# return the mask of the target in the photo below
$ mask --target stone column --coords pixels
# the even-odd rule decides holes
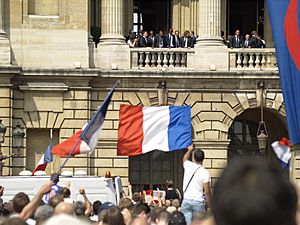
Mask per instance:
[[[213,71],[218,70],[228,70],[229,66],[228,53],[227,47],[225,46],[221,37],[221,0],[199,0],[198,11],[198,29],[199,31],[196,45],[195,46],[195,70],[209,70]]]
[[[291,164],[290,178],[293,183],[298,184],[300,180],[300,174],[299,172],[300,166],[299,162],[300,158],[300,144],[295,144],[297,145],[293,145],[292,149],[292,153]]]
[[[199,18],[198,24],[199,28],[199,36],[197,40],[197,44],[208,46],[218,46],[223,45],[221,35],[221,0],[200,0],[199,3],[199,14],[198,12]]]
[[[124,30],[124,7],[123,0],[102,0],[101,3],[101,9],[102,13],[101,18],[101,32],[102,34],[100,40],[100,44],[126,44],[123,32]]]
[[[0,0],[0,38],[6,38],[6,34],[4,30],[4,3],[3,5],[4,1],[5,0]]]
[[[126,44],[123,32],[124,32],[124,19],[125,21],[124,12],[124,0],[101,0],[101,33],[100,42],[98,46],[95,50],[95,66],[98,68],[108,70],[120,70],[130,69],[130,59],[131,61],[129,46]]]

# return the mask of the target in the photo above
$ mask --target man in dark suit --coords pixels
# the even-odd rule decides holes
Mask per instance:
[[[146,31],[144,31],[142,37],[140,37],[138,43],[140,48],[141,47],[150,47],[151,45],[151,43],[148,39],[148,32]]]
[[[167,47],[167,42],[162,30],[160,30],[158,34],[155,36],[154,43],[154,47],[157,48],[163,48]]]
[[[149,33],[148,39],[151,43],[151,47],[154,47],[154,40],[155,38],[154,31],[151,30]]]
[[[187,29],[184,33],[184,34],[181,38],[181,47],[184,48],[190,48],[192,46],[192,42],[190,37],[190,33]]]
[[[235,32],[235,35],[232,36],[230,40],[230,47],[233,48],[241,48],[242,46],[243,40],[242,42],[242,37],[240,35],[240,30],[237,29]]]
[[[174,46],[175,48],[179,48],[180,46],[180,35],[179,30],[177,30],[175,31],[174,40],[175,40],[174,43],[175,45]]]
[[[197,38],[194,32],[195,31],[191,31],[191,38],[190,36],[191,40],[191,47],[193,48],[196,43],[196,40]]]
[[[251,33],[252,37],[251,35],[249,46],[252,48],[259,48],[259,40],[257,36],[257,32],[256,31],[252,31]]]
[[[175,38],[173,34],[173,29],[171,28],[170,27],[169,32],[166,36],[167,46],[169,48],[173,48],[175,47],[175,43],[173,42],[175,42]]]

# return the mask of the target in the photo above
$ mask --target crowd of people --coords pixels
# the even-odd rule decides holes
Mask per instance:
[[[266,47],[266,43],[264,39],[263,40],[257,32],[258,31],[253,31],[252,30],[251,35],[248,33],[243,36],[242,36],[240,31],[238,28],[233,35],[228,35],[226,41],[224,38],[222,33],[222,35],[223,41],[224,39],[224,44],[227,45],[228,48],[264,48]]]
[[[131,48],[138,47],[166,48],[192,48],[195,46],[196,42],[198,36],[192,31],[186,30],[181,36],[179,30],[174,31],[171,27],[168,32],[161,30],[156,34],[152,31],[146,31],[140,30],[138,34],[131,30],[126,38],[127,43]],[[265,42],[256,31],[252,31],[250,36],[249,32],[243,36],[238,28],[233,35],[227,35],[226,40],[224,37],[224,32],[221,33],[221,37],[223,38],[223,43],[229,48],[265,48],[266,44]]]
[[[180,34],[179,30],[175,30],[174,32],[172,28],[167,33],[165,30],[161,30],[156,34],[152,31],[146,31],[140,30],[138,34],[137,35],[135,31],[130,31],[128,36],[126,37],[126,41],[129,46],[133,48],[134,47],[141,47],[164,48],[193,48],[196,43],[197,36],[195,35],[194,31],[190,31],[186,30],[181,37]]]
[[[0,225],[24,225],[28,224],[45,225],[80,225],[94,224],[105,225],[199,225],[294,225],[299,223],[297,196],[296,190],[280,167],[260,158],[241,158],[232,161],[224,171],[215,186],[213,196],[210,192],[210,174],[202,165],[204,158],[204,154],[202,150],[189,147],[183,158],[184,175],[183,188],[183,194],[175,188],[172,180],[166,181],[166,187],[164,192],[157,192],[157,197],[150,191],[145,191],[132,193],[130,185],[128,195],[121,199],[117,206],[109,202],[96,201],[90,204],[83,188],[78,192],[83,196],[84,202],[71,200],[69,187],[61,187],[57,185],[59,178],[57,174],[53,174],[50,181],[44,184],[32,200],[23,192],[16,194],[13,199],[8,202],[1,202],[0,211]],[[2,187],[0,191],[0,197],[6,190]]]

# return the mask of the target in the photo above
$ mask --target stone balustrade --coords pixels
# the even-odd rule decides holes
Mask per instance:
[[[276,56],[276,52],[274,48],[266,48],[262,49],[258,48],[254,49],[248,48],[244,48],[240,49],[229,49],[229,59],[230,61],[229,66],[229,70],[278,70],[277,60]]]
[[[146,68],[144,69],[156,68],[156,69],[160,68],[177,69],[181,68],[188,69],[194,69],[194,61],[195,53],[194,49],[184,48],[130,48],[131,56],[131,69],[141,69]]]

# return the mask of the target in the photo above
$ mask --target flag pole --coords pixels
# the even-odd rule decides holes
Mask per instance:
[[[100,113],[100,110],[99,110],[103,104],[103,103],[107,101],[109,97],[120,82],[120,80],[117,80],[116,82],[106,97],[103,101],[98,110],[93,116],[91,120],[86,127],[85,127],[80,136],[81,137],[83,137],[92,123],[95,121],[96,117],[97,114]],[[80,143],[82,139],[80,138],[79,138],[75,145],[74,146],[71,151],[66,158],[63,163],[60,167],[58,171],[56,176],[55,176],[53,180],[56,180],[59,175],[66,164],[74,152],[77,147]]]

